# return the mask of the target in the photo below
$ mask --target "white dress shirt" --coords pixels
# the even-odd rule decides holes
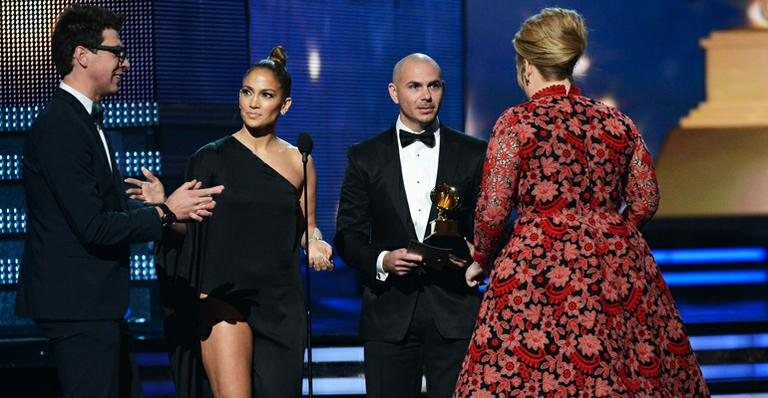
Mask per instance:
[[[395,139],[397,143],[404,186],[411,218],[419,241],[423,241],[425,232],[429,221],[429,216],[432,205],[430,194],[436,183],[439,159],[440,137],[440,129],[435,130],[435,146],[430,148],[420,141],[416,141],[406,147],[402,146],[399,139],[399,130],[403,130],[417,134],[423,133],[424,130],[417,132],[413,131],[404,125],[399,116],[395,128]],[[382,251],[377,258],[377,279],[384,282],[388,275],[383,266],[383,257],[389,251]],[[439,125],[439,120],[434,122]]]
[[[62,81],[59,87],[64,90],[76,97],[83,105],[88,113],[91,114],[93,102],[92,100],[72,87],[68,85]],[[105,136],[101,126],[95,123],[105,151],[108,161],[108,166],[112,172],[111,158]]]

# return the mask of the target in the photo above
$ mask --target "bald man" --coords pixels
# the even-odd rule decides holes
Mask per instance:
[[[461,205],[450,216],[458,221],[460,233],[471,241],[472,217],[487,143],[440,124],[438,116],[445,86],[439,65],[426,54],[411,54],[400,60],[393,69],[392,81],[388,87],[392,101],[399,106],[399,116],[392,128],[349,148],[348,163],[342,188],[337,220],[337,230],[334,242],[342,259],[359,272],[363,290],[360,336],[364,341],[367,397],[416,397],[420,395],[422,375],[426,376],[429,397],[450,397],[472,332],[481,296],[476,287],[469,287],[465,278],[466,262],[455,259],[450,266],[439,269],[426,266],[419,255],[406,251],[410,240],[423,241],[428,234],[429,221],[437,217],[429,193],[437,184],[446,183],[458,188],[462,197]]]

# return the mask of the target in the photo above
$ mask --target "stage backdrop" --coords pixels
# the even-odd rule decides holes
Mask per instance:
[[[162,151],[163,178],[171,185],[179,182],[186,161],[195,149],[238,128],[237,93],[242,75],[250,63],[265,57],[276,43],[286,46],[289,68],[294,77],[293,108],[279,124],[279,134],[292,143],[303,130],[311,134],[316,143],[313,155],[318,166],[318,221],[329,240],[333,238],[336,210],[348,146],[392,126],[398,113],[386,90],[395,61],[412,52],[426,52],[442,65],[447,86],[441,119],[448,124],[486,139],[496,118],[505,108],[525,100],[516,84],[512,36],[524,19],[548,5],[577,8],[585,17],[590,29],[587,67],[577,81],[588,96],[610,99],[636,121],[653,151],[658,149],[667,131],[704,97],[704,61],[697,41],[713,30],[744,25],[743,1],[653,1],[638,3],[589,3],[567,0],[558,2],[487,0],[456,1],[398,0],[353,1],[265,0],[206,0],[108,1],[86,0],[128,14],[122,37],[129,50],[132,67],[120,95],[112,99],[112,124],[108,126],[118,152],[139,151],[140,158],[159,158]],[[2,2],[0,25],[4,63],[0,77],[0,166],[0,207],[3,220],[22,219],[24,209],[18,158],[26,130],[58,80],[47,57],[49,29],[64,1],[32,2],[9,0]],[[344,335],[355,334],[359,301],[355,274],[341,263],[333,274],[313,274],[316,329],[319,333]],[[12,316],[13,290],[25,229],[20,221],[0,231],[0,326],[16,324],[19,320]],[[140,260],[138,279],[151,286],[151,264]]]
[[[515,54],[511,41],[524,20],[545,7],[573,8],[585,17],[589,30],[586,75],[576,78],[586,96],[609,99],[634,120],[643,134],[652,152],[657,153],[667,133],[704,98],[704,52],[698,41],[717,29],[742,27],[746,25],[744,12],[746,0],[652,0],[641,2],[588,2],[571,0],[539,1],[474,0],[466,2],[466,117],[468,130],[488,133],[502,110],[526,100],[516,83]]]

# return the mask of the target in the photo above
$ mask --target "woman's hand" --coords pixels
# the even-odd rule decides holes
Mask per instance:
[[[487,274],[485,270],[481,267],[479,263],[473,262],[467,269],[465,273],[465,278],[466,282],[469,287],[474,287],[479,285],[483,283]]]
[[[130,198],[148,203],[163,203],[166,199],[163,185],[159,178],[158,178],[146,168],[142,168],[142,172],[147,181],[143,181],[132,178],[126,178],[124,181],[135,186],[128,189],[126,191]]]
[[[468,258],[462,258],[457,256],[453,254],[448,254],[449,264],[458,269],[464,269],[468,266],[473,262],[472,258],[473,258],[475,251],[474,245],[465,239],[467,245],[469,254]]]
[[[330,271],[334,269],[333,254],[330,244],[320,239],[313,239],[308,242],[309,248],[308,252],[310,256],[309,261],[310,266],[317,271]]]

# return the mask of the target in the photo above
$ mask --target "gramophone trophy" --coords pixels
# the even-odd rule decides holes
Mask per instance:
[[[425,265],[434,268],[443,268],[447,263],[450,254],[463,259],[469,259],[469,249],[464,237],[459,234],[458,221],[449,218],[449,213],[460,205],[460,195],[457,188],[445,183],[437,185],[432,191],[430,195],[433,205],[437,207],[437,217],[429,223],[429,235],[425,238],[423,243],[414,240],[409,243],[408,251],[420,254]]]

